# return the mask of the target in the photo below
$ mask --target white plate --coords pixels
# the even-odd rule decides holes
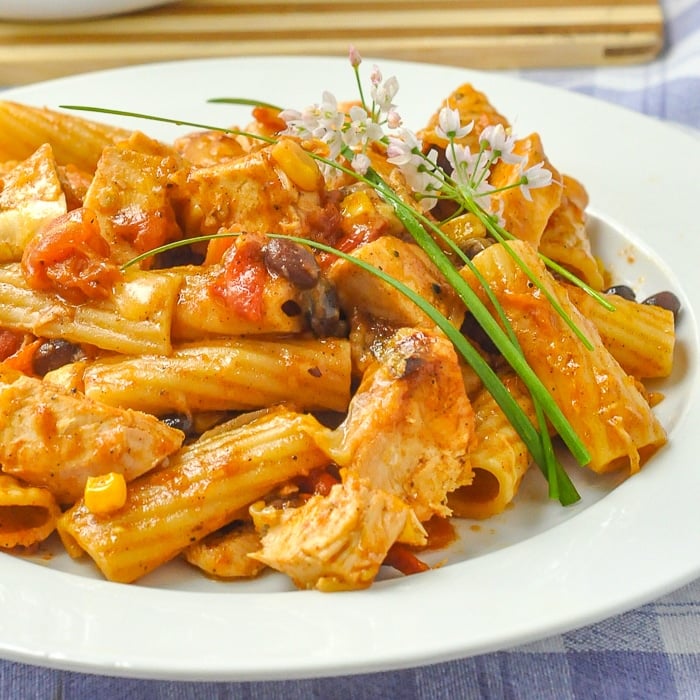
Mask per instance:
[[[462,539],[446,556],[446,566],[415,577],[384,579],[367,591],[337,594],[293,591],[283,577],[272,575],[250,583],[216,583],[198,576],[182,565],[173,564],[132,586],[103,582],[88,561],[75,564],[63,556],[31,561],[0,555],[0,654],[7,658],[49,666],[116,675],[181,679],[275,679],[376,671],[429,663],[504,648],[587,624],[648,601],[700,575],[699,439],[698,330],[694,310],[700,302],[697,182],[687,174],[700,159],[700,142],[676,129],[591,99],[491,74],[473,73],[462,69],[379,61],[385,77],[396,74],[401,85],[397,101],[407,123],[418,129],[445,95],[467,80],[486,92],[496,107],[511,118],[519,135],[539,130],[552,163],[585,182],[591,197],[593,239],[619,281],[631,282],[643,295],[669,287],[683,302],[675,375],[662,385],[668,397],[657,409],[670,434],[670,443],[639,474],[619,485],[576,468],[573,476],[584,496],[582,504],[566,509],[545,501],[542,481],[533,470],[514,508],[475,531],[465,526]],[[301,108],[319,100],[325,88],[341,99],[355,98],[354,78],[345,59],[284,57],[194,61],[138,67],[75,77],[9,91],[3,97],[51,106],[78,103],[137,111],[219,125],[247,124],[248,109],[205,103],[211,97],[243,96]],[[169,139],[184,129],[128,119],[112,120]],[[367,76],[373,62],[367,59],[362,67]]]
[[[137,11],[161,5],[167,4],[173,0],[0,0],[0,20],[17,21],[63,21],[103,17]]]

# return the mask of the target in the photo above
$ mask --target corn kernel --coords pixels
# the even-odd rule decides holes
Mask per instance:
[[[126,501],[127,493],[126,481],[121,473],[112,472],[101,475],[88,477],[84,491],[84,501],[87,508],[95,514],[108,514],[123,507]]]
[[[282,139],[273,146],[270,153],[275,161],[296,186],[305,191],[316,191],[322,183],[322,176],[316,163],[310,155],[295,141],[288,139]]]
[[[341,206],[341,212],[344,217],[349,218],[356,219],[369,216],[375,212],[375,208],[367,193],[363,191],[356,191],[347,195],[343,200]]]

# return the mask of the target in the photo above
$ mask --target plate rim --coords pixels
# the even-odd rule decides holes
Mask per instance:
[[[246,667],[226,666],[224,657],[214,655],[198,667],[182,668],[181,659],[168,660],[165,656],[155,666],[153,661],[140,664],[138,659],[109,659],[109,644],[98,655],[95,650],[74,648],[71,654],[59,649],[31,648],[31,640],[14,644],[6,638],[8,618],[0,622],[0,655],[15,661],[34,663],[50,667],[119,676],[187,680],[261,680],[317,677],[381,671],[444,661],[503,648],[503,639],[494,635],[482,644],[472,642],[460,645],[451,637],[429,651],[415,649],[413,654],[386,651],[375,659],[365,658],[360,662],[344,659],[334,661],[326,654],[321,653],[295,664],[299,655],[285,656],[284,649],[276,647],[278,666],[272,670],[252,663]],[[593,622],[637,606],[683,585],[700,575],[700,557],[691,564],[675,562],[674,577],[664,579],[630,597],[606,588],[606,603],[567,615],[560,596],[551,602],[559,616],[547,623],[542,620],[528,627],[526,619],[518,617],[512,620],[507,646],[524,643]],[[561,89],[511,77],[472,70],[412,62],[367,58],[365,62],[404,69],[419,65],[424,70],[440,70],[452,75],[483,79],[483,90],[489,95],[489,80],[505,86],[512,83],[531,85],[534,91],[561,98],[574,106],[585,104],[604,107],[605,112],[641,124],[667,135],[674,133],[671,126],[619,106],[602,103],[588,95],[576,95]],[[114,74],[139,73],[177,68],[187,64],[249,64],[253,62],[292,62],[298,67],[310,62],[329,61],[338,64],[345,61],[337,56],[291,57],[269,56],[239,58],[195,59],[110,69],[57,79],[7,90],[2,98],[41,90],[49,86],[110,78]],[[368,591],[341,595],[339,606],[342,619],[348,624],[353,622],[355,604],[368,606],[370,615],[379,615],[383,609],[395,610],[396,601],[386,594],[388,589],[401,592],[401,603],[425,604],[425,589],[430,583],[420,576],[380,583]],[[659,470],[644,470],[620,488],[578,514],[599,535],[602,527],[593,517],[603,514],[608,518],[617,518],[617,526],[623,526],[630,515],[619,502],[625,494],[639,496],[645,485],[651,482],[648,488],[665,486],[657,483]],[[487,554],[482,557],[429,573],[433,580],[438,581],[440,590],[451,585],[457,566],[463,572],[478,579],[506,570],[504,559],[510,559],[513,548]],[[121,603],[134,587],[86,579],[77,584],[73,574],[51,571],[51,576],[59,576],[48,583],[54,592],[69,587],[86,595],[97,594],[103,597],[116,596]],[[3,565],[4,557],[0,561],[0,570],[6,569],[6,577],[0,584],[0,598],[13,610],[28,602],[11,585],[21,583],[23,577],[18,566],[36,566],[13,558],[10,567]],[[571,520],[527,540],[529,552],[540,563],[547,561],[542,548],[555,543],[561,544],[561,531]],[[143,613],[147,605],[158,604],[153,598],[163,594],[170,600],[181,604],[183,595],[203,600],[211,594],[137,588],[141,600],[136,607]],[[306,592],[249,594],[251,604],[274,609],[277,614],[283,611],[288,595],[323,596],[327,594]],[[690,430],[691,416],[698,416],[698,399],[691,397],[676,424],[675,431]],[[687,323],[691,323],[695,350],[698,346],[698,326],[692,303],[686,314]],[[684,280],[683,286],[689,302],[697,303],[700,298],[697,281],[691,285]],[[326,630],[326,641],[332,640],[338,649],[343,648],[342,640],[336,639],[321,621],[316,621],[317,631]],[[695,398],[698,394],[697,358],[693,359]],[[81,613],[79,609],[70,616],[70,626],[77,627]],[[442,601],[434,601],[435,614],[447,612]],[[425,626],[433,633],[447,630],[444,626],[429,625]],[[673,454],[680,448],[673,443],[663,449]],[[229,600],[224,609],[229,614],[236,613]],[[158,613],[159,619],[167,619],[168,608]],[[557,581],[556,572],[548,572],[549,581]],[[403,622],[399,627],[403,634],[411,633]],[[112,610],[106,617],[113,622],[118,619]],[[41,606],[41,601],[35,598],[31,601],[34,606]],[[58,642],[61,634],[51,637],[52,642]],[[53,620],[57,623],[61,616],[54,613]],[[605,581],[597,577],[599,585],[604,586]],[[19,625],[19,620],[11,619],[12,624]],[[680,543],[674,543],[680,555]],[[542,134],[546,146],[548,135]],[[368,643],[368,652],[374,644]],[[355,602],[350,605],[350,595]]]

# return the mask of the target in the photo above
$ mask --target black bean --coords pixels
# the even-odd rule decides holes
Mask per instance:
[[[297,243],[286,239],[271,239],[263,248],[263,259],[267,269],[270,273],[280,275],[302,290],[310,289],[316,285],[320,275],[320,269],[314,255],[308,249]]]
[[[322,276],[316,285],[311,289],[304,292],[303,301],[305,308],[305,314],[311,329],[317,337],[342,337],[347,333],[346,323],[342,320],[335,287]]]
[[[160,421],[171,427],[180,430],[187,435],[193,434],[194,426],[192,416],[184,413],[172,413],[160,416]]]
[[[678,317],[681,307],[680,301],[676,295],[672,292],[664,290],[656,293],[648,297],[641,302],[644,304],[648,304],[658,306],[673,312],[674,318]]]
[[[605,294],[613,294],[621,297],[627,300],[632,301],[636,301],[636,295],[633,289],[627,285],[622,284],[618,284],[610,287],[605,290]]]
[[[494,243],[495,243],[494,239],[487,237],[477,237],[468,239],[460,246],[469,259],[473,259],[476,255]]]
[[[37,375],[42,376],[49,372],[65,365],[76,361],[84,357],[84,353],[80,347],[63,339],[51,339],[45,341],[39,346],[34,355],[32,361],[32,369]]]

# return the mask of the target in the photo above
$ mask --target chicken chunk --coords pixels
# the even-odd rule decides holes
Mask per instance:
[[[67,211],[66,198],[64,194],[51,147],[46,143],[25,160],[20,162],[2,177],[0,196],[0,262],[20,261],[26,244],[32,239],[45,223]]]
[[[182,554],[188,563],[200,569],[210,576],[223,579],[240,578],[252,578],[258,575],[265,567],[264,563],[248,556],[260,549],[260,537],[251,522],[237,523],[234,527],[213,533],[202,540],[191,545]]]
[[[269,507],[252,511],[256,528],[263,532],[261,549],[249,556],[290,576],[297,587],[304,589],[314,588],[323,591],[333,591],[365,588],[373,582],[392,544],[399,540],[421,545],[425,540],[425,532],[411,510],[402,500],[383,491],[372,488],[366,480],[352,477],[332,487],[328,496],[315,495],[299,508],[279,509]]]
[[[144,142],[145,137],[133,137],[129,142],[105,149],[100,160],[93,180],[83,199],[84,206],[96,214],[101,233],[110,245],[110,257],[118,263],[123,263],[168,241],[182,237],[175,215],[170,192],[175,187],[169,179],[181,170],[181,163],[176,153],[161,149],[157,142]]]
[[[473,410],[466,394],[459,363],[453,345],[440,333],[401,328],[388,342],[378,362],[368,370],[350,404],[348,416],[338,430],[343,436],[333,458],[350,473],[367,480],[371,486],[401,498],[412,507],[420,520],[424,521],[435,515],[446,516],[451,513],[446,504],[447,493],[470,482],[472,475],[468,449],[474,426]]]
[[[70,395],[53,386],[3,367],[0,371],[0,467],[2,471],[34,486],[47,487],[61,504],[73,503],[82,495],[87,477],[112,472],[122,473],[128,481],[150,470],[179,448],[184,438],[183,433],[167,426],[152,416],[134,411],[109,407],[87,399],[78,394]]]
[[[417,245],[405,242],[392,236],[384,236],[360,247],[354,252],[354,256],[393,277],[403,281],[420,296],[437,308],[457,327],[461,326],[465,313],[464,305],[456,294],[427,256]],[[435,324],[416,304],[399,291],[373,274],[358,267],[355,263],[339,258],[330,268],[328,274],[330,280],[335,284],[341,307],[349,316],[356,308],[395,325],[416,326],[434,328]]]
[[[324,214],[323,181],[317,170],[318,178],[310,178],[317,183],[316,189],[304,189],[296,185],[273,157],[271,148],[265,148],[250,153],[240,158],[205,167],[193,169],[183,190],[188,195],[181,200],[182,218],[187,235],[211,234],[224,230],[241,230],[253,233],[274,232],[306,236],[333,224],[338,216],[337,209]]]

